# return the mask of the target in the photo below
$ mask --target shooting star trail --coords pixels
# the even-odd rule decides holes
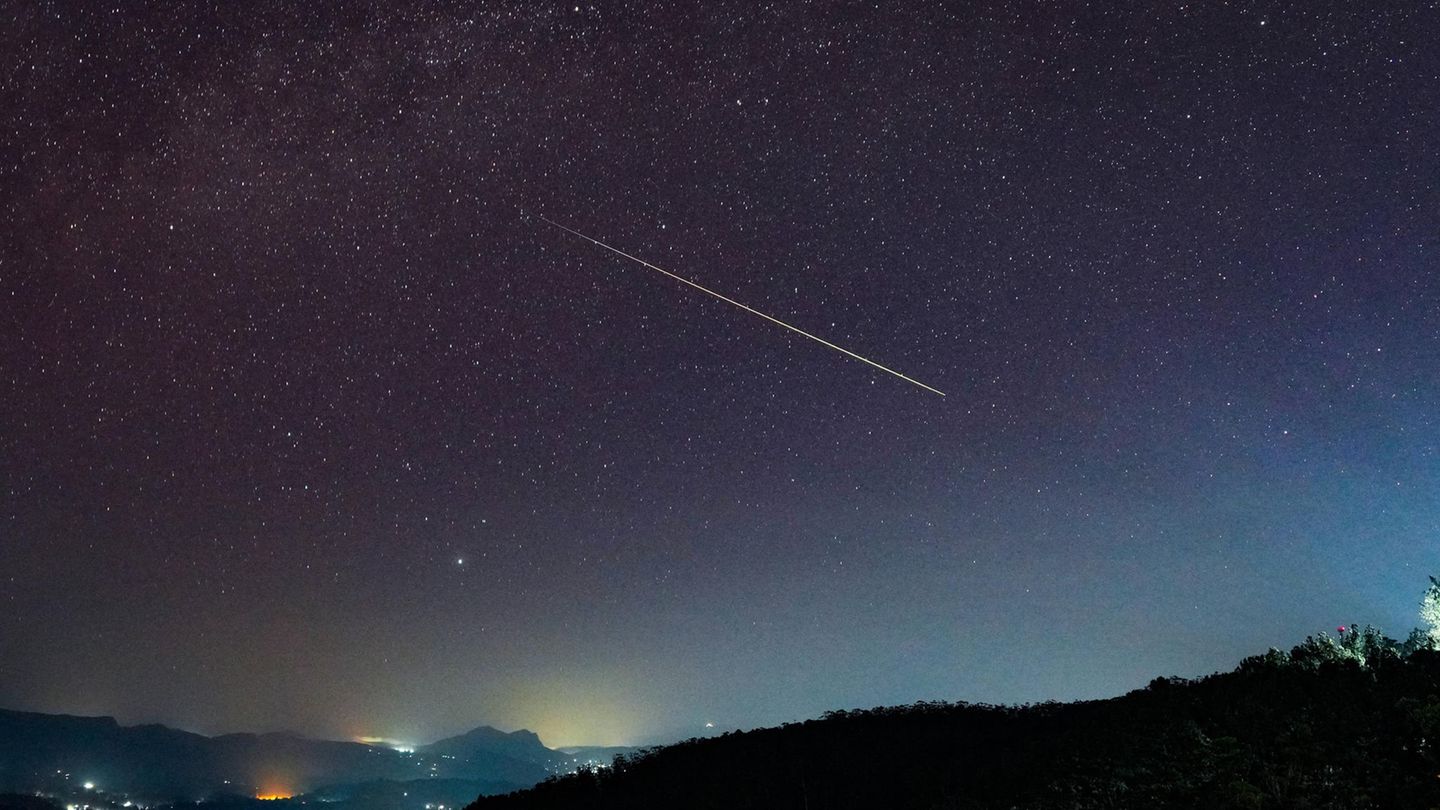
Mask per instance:
[[[716,298],[848,356],[901,379],[914,385],[944,397],[945,393],[910,377],[776,318],[705,287],[697,283],[609,245],[578,231],[542,216],[536,215],[539,219],[551,225],[683,283]]]

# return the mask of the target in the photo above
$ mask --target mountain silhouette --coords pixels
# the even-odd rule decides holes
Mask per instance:
[[[1353,632],[1340,640],[1312,639],[1288,654],[1278,651],[1248,659],[1235,671],[1195,680],[1157,678],[1148,687],[1114,699],[1015,707],[942,703],[832,713],[818,720],[685,742],[615,759],[614,768],[585,769],[510,795],[482,797],[467,810],[638,810],[642,808],[725,808],[733,810],[999,810],[1003,808],[1440,808],[1440,654]]]
[[[485,725],[459,735],[443,739],[421,747],[417,751],[436,756],[447,756],[462,759],[500,755],[505,755],[522,762],[549,762],[558,758],[560,753],[544,746],[537,734],[528,730],[504,732]]]
[[[289,796],[344,784],[423,779],[453,779],[484,785],[489,791],[511,790],[537,783],[570,761],[569,755],[546,748],[531,731],[505,733],[486,726],[409,752],[360,743],[312,739],[289,733],[235,734],[208,737],[159,725],[123,726],[111,717],[83,717],[0,710],[0,791],[65,793],[89,782],[106,791],[154,801],[198,800],[218,795],[249,796]]]

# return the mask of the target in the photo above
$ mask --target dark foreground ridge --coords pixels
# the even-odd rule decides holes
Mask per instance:
[[[1288,654],[1277,650],[1245,660],[1235,671],[1193,680],[1159,678],[1143,689],[1109,700],[1016,707],[937,703],[828,714],[820,720],[684,742],[617,759],[612,769],[587,769],[517,793],[479,799],[468,810],[723,808],[956,808],[1440,808],[1440,654],[1416,639],[1401,645],[1368,628],[1311,638]]]

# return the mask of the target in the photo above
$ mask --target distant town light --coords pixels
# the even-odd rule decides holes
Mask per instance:
[[[96,785],[92,782],[84,782],[83,786],[85,790],[94,790]]]

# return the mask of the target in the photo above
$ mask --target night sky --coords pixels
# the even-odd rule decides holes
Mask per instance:
[[[483,723],[536,730],[547,744],[646,742],[921,699],[1011,702],[1115,695],[1160,675],[1201,675],[1340,623],[1369,622],[1403,638],[1440,556],[1440,14],[1435,3],[1032,3],[374,4],[266,0],[252,3],[4,3],[0,15],[0,706],[167,723],[199,731],[271,730],[426,741]],[[946,391],[943,398],[827,349],[546,224],[543,215]]]

